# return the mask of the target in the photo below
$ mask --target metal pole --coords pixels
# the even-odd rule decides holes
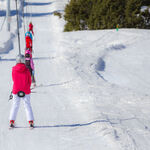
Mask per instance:
[[[16,1],[16,11],[17,23],[17,27],[18,37],[18,41],[19,51],[19,55],[21,55],[20,41],[20,37],[19,28],[19,15],[17,5],[17,0]]]
[[[10,0],[7,0],[7,9],[6,13],[7,23],[7,31],[10,31]]]

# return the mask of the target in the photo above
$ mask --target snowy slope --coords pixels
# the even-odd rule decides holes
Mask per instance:
[[[20,20],[21,26],[20,30],[21,36],[21,43],[22,53],[24,53],[24,25],[26,26],[29,21],[33,21],[35,34],[33,44],[34,51],[33,56],[34,58],[37,86],[32,92],[31,97],[31,101],[35,118],[35,124],[36,128],[33,130],[28,130],[28,124],[26,120],[22,104],[19,111],[16,122],[17,129],[12,130],[8,130],[9,121],[8,119],[11,102],[7,102],[12,86],[11,75],[11,69],[15,62],[15,58],[18,53],[18,47],[16,31],[16,16],[12,14],[11,34],[6,32],[4,27],[0,33],[6,38],[0,37],[0,77],[0,92],[1,96],[0,101],[0,122],[2,122],[0,126],[0,150],[42,150],[40,149],[49,150],[102,150],[148,150],[150,146],[149,140],[150,138],[150,104],[149,100],[150,96],[149,79],[150,73],[149,69],[150,65],[150,53],[149,49],[150,37],[150,30],[122,29],[118,31],[113,30],[91,31],[83,31],[64,33],[63,30],[64,20],[52,15],[55,10],[63,12],[65,5],[69,0],[31,0],[25,2],[25,18]],[[15,10],[15,1],[12,1],[11,6]],[[4,15],[0,15],[0,24],[4,18]],[[12,45],[7,49],[5,42]]]

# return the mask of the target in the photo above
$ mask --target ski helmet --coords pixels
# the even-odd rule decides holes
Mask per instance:
[[[24,55],[20,54],[16,57],[16,63],[25,63],[25,59]]]
[[[30,50],[28,48],[25,52],[25,54],[31,54]]]

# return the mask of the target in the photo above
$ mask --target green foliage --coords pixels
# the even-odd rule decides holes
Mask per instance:
[[[137,27],[138,23],[139,21],[140,23],[141,18],[137,15],[140,14],[141,2],[141,0],[128,0],[126,6],[125,14],[126,16],[126,26],[132,28]]]
[[[56,11],[54,12],[54,16],[59,16],[57,17],[62,18],[62,14],[60,12]]]
[[[115,28],[118,23],[120,28],[150,28],[150,14],[148,10],[148,9],[143,12],[141,12],[141,7],[144,6],[149,6],[150,4],[150,0],[70,0],[70,2],[66,5],[64,17],[67,23],[66,23],[64,31],[83,30],[89,30],[106,29],[110,29]]]
[[[141,24],[141,28],[143,28],[150,29],[150,14],[148,9],[144,10],[146,11],[140,13],[140,17],[141,16],[143,22]],[[150,7],[149,8],[150,10]]]
[[[71,0],[69,4],[67,5],[65,9],[65,13],[64,17],[67,22],[68,22],[65,27],[65,31],[71,31],[72,29],[75,30],[82,30],[87,28],[87,24],[88,16],[90,15],[90,11],[92,6],[92,0]]]

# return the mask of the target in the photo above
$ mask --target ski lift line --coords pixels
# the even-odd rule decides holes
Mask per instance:
[[[30,4],[29,6],[28,4],[29,12],[30,16],[29,14],[29,21],[31,18],[31,9]],[[28,3],[29,4],[29,0]],[[29,25],[29,22],[28,23]]]
[[[24,10],[25,5],[24,7],[25,0],[23,0],[23,16],[24,29],[24,35],[27,30],[27,26],[26,28],[27,25],[27,21],[25,17],[24,18],[25,15],[24,14],[27,13],[27,6]]]
[[[24,30],[24,36],[25,34],[25,28],[24,15],[24,0],[23,1],[23,18]]]
[[[24,16],[25,13],[29,13],[29,11],[30,7],[28,5],[28,8],[26,4],[26,7],[27,8],[23,9],[23,17],[24,29],[24,36],[27,30],[28,30],[28,26],[31,15],[28,17],[24,17],[25,15]],[[27,5],[29,1],[27,0],[26,0],[26,3]],[[24,8],[24,2],[23,4],[23,8]],[[25,3],[25,0],[24,1]]]
[[[1,26],[0,31],[3,29],[3,26],[6,20],[6,16],[5,15],[3,22]]]
[[[26,24],[28,25],[30,21],[31,19],[32,21],[32,13],[31,6],[29,4],[28,7],[26,5],[26,13],[29,13],[30,14],[29,17],[26,17]],[[29,0],[26,0],[28,5],[29,1]]]
[[[26,26],[26,32],[27,30],[27,20],[28,19],[24,18]],[[24,13],[27,13],[28,12],[27,7],[27,5],[25,10],[26,12]],[[26,1],[27,3],[27,0]]]
[[[30,21],[28,23],[28,25],[31,20],[32,22],[32,5],[28,5],[29,11],[30,16],[29,14],[29,19]],[[28,2],[29,4],[29,1]]]
[[[28,9],[26,4],[26,13],[28,12]],[[25,20],[26,22],[26,26],[27,24],[27,16]],[[29,1],[26,0],[26,3]]]
[[[6,18],[6,14],[5,16],[1,26],[0,31],[3,29],[3,25],[4,25]],[[2,10],[1,8],[0,10]]]
[[[30,1],[26,0],[26,15],[29,11],[29,9],[28,2]],[[30,24],[29,23],[29,21],[28,20],[30,19],[30,15],[29,18],[27,15],[26,17],[26,25]],[[27,29],[27,28],[26,27],[26,29]]]
[[[30,14],[31,20],[32,23],[32,11],[33,13],[32,9],[32,5],[30,5],[31,10]]]
[[[17,21],[17,25],[18,39],[18,43],[19,51],[19,55],[21,55],[20,41],[20,37],[19,28],[19,21],[18,17],[19,15],[18,11],[17,0],[15,0],[16,4],[16,13]]]
[[[26,28],[27,26],[28,22],[27,18],[29,17],[26,17]],[[26,4],[26,14],[28,12],[28,8]],[[27,2],[28,4],[28,0],[26,0]],[[27,31],[27,28],[26,29]]]
[[[24,1],[26,0],[23,0],[23,18],[24,30],[24,39],[26,44],[25,36],[26,30],[26,26],[28,25],[25,24],[24,11]]]

